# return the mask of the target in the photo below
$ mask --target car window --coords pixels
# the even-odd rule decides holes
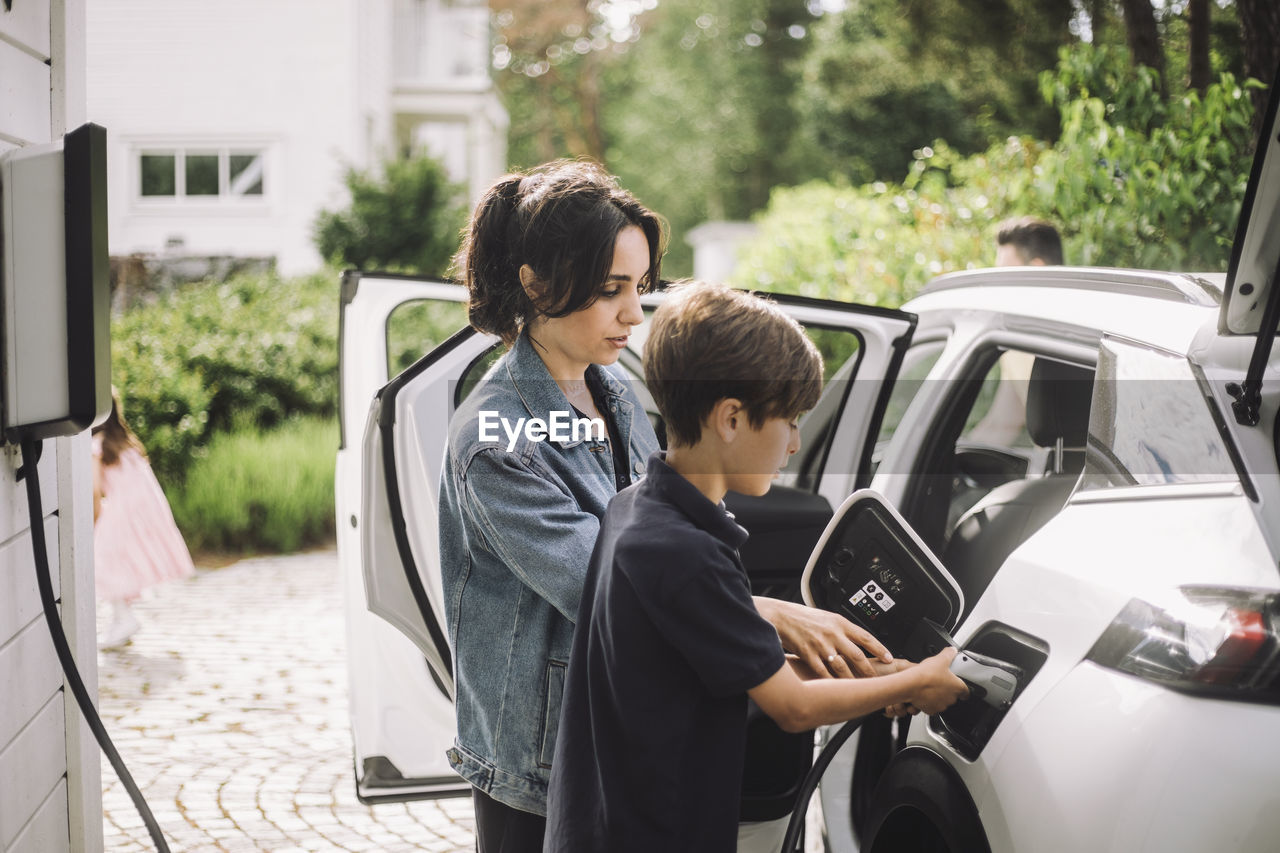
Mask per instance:
[[[804,489],[815,489],[828,452],[834,429],[856,373],[862,346],[861,336],[852,330],[827,328],[811,325],[804,330],[823,356],[824,368],[824,386],[818,402],[800,421],[801,447],[796,458],[788,464],[787,470],[795,472],[793,486]]]
[[[455,402],[455,406],[461,404],[507,349],[500,344],[494,344],[470,365],[459,381]]]
[[[1063,473],[1079,473],[1083,466],[1083,448],[1065,445],[1060,460],[1054,447],[1037,447],[1027,432],[1028,385],[1038,354],[993,344],[970,355],[962,379],[950,380],[913,470],[919,483],[905,500],[907,518],[929,545],[941,554],[961,518],[984,497],[1008,482],[1042,478],[1060,466]],[[1083,410],[1088,406],[1089,383],[1078,403]],[[1087,411],[1080,411],[1081,431]]]
[[[990,368],[985,376],[960,438],[961,442],[1012,448],[1029,448],[1034,446],[1026,428],[1026,406],[1028,385],[1035,357],[1029,353],[1011,350],[1003,353]]]
[[[1239,478],[1206,396],[1186,357],[1110,337],[1102,342],[1090,419],[1082,491],[1135,486],[1234,481]]]
[[[899,426],[906,411],[923,386],[925,379],[942,353],[946,341],[935,340],[914,344],[904,356],[902,365],[890,395],[877,437],[876,447],[881,447],[891,439]]]
[[[394,377],[445,340],[468,324],[466,303],[439,300],[421,299],[407,301],[397,306],[387,318],[386,333],[388,368],[387,377]]]

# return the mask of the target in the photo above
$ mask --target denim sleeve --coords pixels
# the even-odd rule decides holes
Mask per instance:
[[[588,565],[599,529],[599,518],[581,508],[576,499],[553,482],[535,472],[518,457],[495,450],[484,450],[473,455],[463,480],[465,514],[480,533],[487,547],[525,584],[575,624]]]

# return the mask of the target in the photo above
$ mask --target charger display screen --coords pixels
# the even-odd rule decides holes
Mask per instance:
[[[838,527],[827,540],[810,580],[810,591],[816,605],[839,613],[872,633],[896,655],[903,654],[909,638],[921,619],[928,618],[941,625],[949,625],[957,610],[955,594],[936,578],[939,570],[934,559],[903,530],[898,522],[874,503],[868,502],[864,507],[855,507],[838,521]]]

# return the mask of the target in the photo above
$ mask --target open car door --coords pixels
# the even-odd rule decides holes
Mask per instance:
[[[436,474],[414,482],[428,492],[411,491],[405,498],[387,484],[380,420],[395,420],[394,410],[382,407],[389,378],[428,349],[466,327],[464,289],[458,285],[403,277],[349,273],[343,276],[340,315],[340,404],[341,440],[336,469],[337,540],[347,628],[348,686],[357,795],[363,803],[468,794],[470,789],[451,769],[443,755],[455,736],[450,658],[438,611],[429,602],[440,601],[438,571],[405,571],[404,561],[414,554],[405,536],[408,528],[434,540],[435,511],[420,509],[420,503],[431,503],[442,459],[444,435],[429,437],[418,446],[434,445],[436,452],[417,457],[417,463]],[[475,335],[471,347],[482,351],[487,343]],[[435,356],[459,355],[455,345]],[[371,426],[372,441],[365,442],[366,426]],[[415,521],[406,529],[404,518]]]
[[[448,338],[379,389],[372,361],[387,361],[386,319],[398,304],[425,299],[465,299],[461,287],[417,281],[362,277],[352,284],[343,310],[344,444],[339,456],[340,556],[345,576],[350,633],[351,703],[358,793],[364,802],[461,794],[468,789],[449,768],[443,755],[454,739],[451,658],[444,627],[436,527],[438,488],[449,420],[465,395],[501,351],[496,339],[466,329]],[[801,462],[771,498],[731,498],[736,515],[754,536],[742,552],[758,593],[771,584],[785,583],[795,595],[808,553],[831,515],[831,506],[869,476],[870,448],[893,377],[915,325],[915,317],[906,313],[811,299],[777,297],[777,302],[803,325],[828,358],[830,379],[820,403],[803,421]],[[638,378],[646,327],[638,328],[618,364]],[[665,298],[660,292],[642,298],[649,312]],[[345,365],[366,364],[359,377]],[[350,446],[363,428],[363,448]],[[661,421],[647,401],[651,421]]]

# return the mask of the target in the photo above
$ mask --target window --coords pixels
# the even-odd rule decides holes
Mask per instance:
[[[386,331],[388,366],[388,377],[394,377],[468,324],[466,303],[424,299],[405,302],[396,307],[388,317]]]
[[[878,466],[880,454],[896,432],[907,409],[923,386],[925,379],[943,352],[945,341],[934,340],[915,344],[906,353],[891,392],[876,441],[876,454],[873,458],[873,466]]]
[[[1236,481],[1239,477],[1205,394],[1185,357],[1113,338],[1104,339],[1099,353],[1098,374],[1090,421],[1082,490],[1100,490],[1118,487]]]
[[[255,200],[264,197],[265,152],[261,150],[226,148],[192,148],[173,150],[143,150],[138,154],[139,196],[145,199],[192,199],[206,201],[220,198]]]

